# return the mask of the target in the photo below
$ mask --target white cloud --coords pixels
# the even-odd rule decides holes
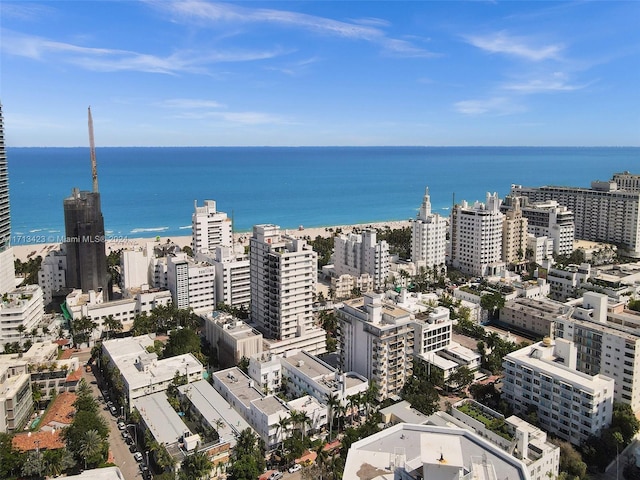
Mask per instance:
[[[203,54],[195,54],[189,51],[179,51],[165,57],[124,50],[88,47],[62,42],[53,41],[35,36],[24,35],[6,30],[2,30],[2,49],[6,54],[25,57],[37,60],[53,60],[79,66],[89,70],[106,72],[111,71],[137,71],[153,73],[178,74],[184,72],[207,74],[206,66],[216,63],[242,62],[260,60],[277,57],[284,53],[282,49],[254,51],[214,51]]]
[[[531,40],[521,37],[511,36],[504,32],[498,32],[489,35],[481,36],[467,36],[466,39],[471,45],[491,53],[500,53],[518,57],[533,61],[540,61],[552,59],[558,59],[563,49],[562,45],[556,44],[537,46],[530,45]]]
[[[588,85],[582,85],[570,84],[566,74],[560,72],[556,72],[549,77],[541,78],[534,78],[521,82],[516,82],[502,85],[502,89],[513,91],[520,93],[529,94],[551,92],[567,92],[579,90],[586,87]]]
[[[521,112],[525,110],[523,106],[513,102],[513,99],[506,97],[491,97],[493,98],[460,101],[454,104],[454,108],[460,113],[471,116],[488,114],[497,115],[508,115]]]
[[[381,45],[385,50],[402,56],[423,57],[434,56],[431,52],[415,46],[406,41],[390,38],[382,28],[389,24],[381,19],[361,19],[351,22],[342,21],[295,12],[262,8],[252,9],[232,4],[204,2],[200,0],[187,0],[185,1],[170,1],[148,2],[160,8],[167,9],[172,13],[190,19],[237,24],[256,23],[266,23],[275,24],[312,31],[321,34],[371,42]]]

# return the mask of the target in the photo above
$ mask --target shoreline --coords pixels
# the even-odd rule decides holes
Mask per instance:
[[[343,234],[349,233],[356,229],[361,230],[367,228],[386,228],[397,229],[411,226],[412,220],[392,220],[390,221],[370,222],[358,224],[342,225],[332,225],[306,228],[302,226],[298,229],[280,229],[284,233],[297,238],[304,238],[308,237],[312,240],[319,236],[325,238],[333,236],[337,229],[341,229]],[[148,243],[165,243],[169,241],[181,247],[191,246],[191,235],[173,236],[155,235],[157,236],[130,238],[126,236],[118,236],[111,239],[107,238],[105,245],[107,255],[112,252],[122,249],[130,250],[144,247]],[[39,256],[43,258],[51,251],[59,250],[61,243],[50,242],[46,243],[33,243],[12,246],[14,258],[24,262]],[[248,245],[252,230],[233,233],[234,242],[244,245]]]

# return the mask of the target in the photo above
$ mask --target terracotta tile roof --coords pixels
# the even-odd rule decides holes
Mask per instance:
[[[78,369],[67,376],[66,381],[67,382],[78,382],[82,377],[82,370],[83,369],[79,368]]]
[[[68,339],[60,339],[53,342],[60,346],[64,346],[69,345],[71,341]]]
[[[38,449],[45,450],[50,450],[64,448],[65,444],[61,437],[61,430],[54,430],[52,431],[45,431],[21,433],[14,436],[12,442],[14,448],[24,452],[30,451]]]
[[[76,393],[64,392],[57,396],[53,402],[50,405],[44,417],[40,423],[40,428],[51,423],[68,425],[72,423],[73,418],[73,414],[75,411],[73,404],[76,399]]]
[[[59,360],[63,360],[71,358],[72,354],[76,352],[78,350],[72,349],[64,349],[59,357]]]

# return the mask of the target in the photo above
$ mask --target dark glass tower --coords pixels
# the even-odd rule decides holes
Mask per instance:
[[[104,292],[104,300],[107,300],[108,288],[107,261],[106,261],[104,221],[101,209],[100,195],[98,191],[97,174],[93,136],[93,128],[90,109],[89,112],[89,126],[93,183],[93,191],[84,191],[74,188],[70,197],[64,199],[63,205],[64,209],[67,263],[67,274],[66,283],[69,288],[80,288],[84,292],[91,290]]]

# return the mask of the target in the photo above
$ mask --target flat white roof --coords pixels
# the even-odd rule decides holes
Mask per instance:
[[[138,398],[133,401],[133,405],[137,408],[140,414],[156,441],[162,445],[173,444],[187,432],[191,434],[189,429],[169,403],[165,391]]]
[[[208,422],[211,426],[217,430],[220,437],[220,442],[229,442],[233,448],[236,443],[236,435],[250,426],[208,382],[204,380],[200,380],[189,384],[180,386],[178,389],[182,394],[187,396],[193,405]],[[220,419],[224,424],[221,428],[216,427],[215,422]]]

